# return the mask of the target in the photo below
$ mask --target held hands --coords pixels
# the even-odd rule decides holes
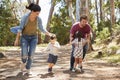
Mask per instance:
[[[66,46],[70,46],[72,44],[71,41],[70,42],[66,44]]]
[[[51,37],[51,36],[55,34],[48,32],[45,34]]]

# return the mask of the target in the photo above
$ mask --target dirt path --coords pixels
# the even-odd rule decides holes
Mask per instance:
[[[70,51],[70,47],[63,46],[65,47],[62,47],[60,55],[57,63],[54,67],[53,72],[55,73],[51,74],[47,73],[47,62],[46,62],[48,55],[48,53],[43,53],[39,51],[45,47],[37,47],[36,54],[35,52],[34,63],[33,61],[31,72],[32,70],[32,75],[22,75],[20,72],[19,65],[20,67],[19,49],[18,51],[11,49],[3,53],[5,53],[7,57],[7,58],[0,59],[0,80],[120,80],[120,66],[115,64],[110,64],[102,60],[98,59],[91,59],[87,58],[87,59],[83,64],[84,73],[80,73],[78,72],[74,73],[70,71],[69,70]],[[88,54],[87,57],[89,56]]]

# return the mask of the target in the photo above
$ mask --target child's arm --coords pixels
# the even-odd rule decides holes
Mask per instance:
[[[45,51],[49,51],[50,49],[50,43],[48,43],[48,47],[47,45],[46,49],[42,50]]]
[[[56,42],[53,46],[57,48],[60,48],[60,46],[59,42]]]
[[[69,46],[73,44],[75,44],[76,40],[74,38],[74,40],[67,44],[65,45]]]
[[[84,46],[87,42],[88,41],[82,38],[82,45]]]

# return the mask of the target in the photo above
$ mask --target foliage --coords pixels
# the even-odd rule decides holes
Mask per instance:
[[[105,60],[106,60],[111,63],[119,63],[120,61],[120,54],[113,54],[115,55],[110,55],[109,57],[107,56],[102,58]]]
[[[102,40],[104,40],[108,38],[110,34],[108,28],[104,28],[102,31],[98,32],[97,31],[98,37],[99,38]]]
[[[71,27],[72,23],[71,25],[71,20],[69,19],[68,12],[66,8],[68,7],[66,6],[59,8],[59,13],[55,13],[53,17],[52,16],[51,25],[51,32],[55,33],[59,42],[61,43],[59,44],[64,44],[68,43],[69,39],[69,31]]]
[[[18,20],[13,18],[12,14],[12,10],[10,9],[9,0],[3,0],[1,1],[0,12],[0,22],[1,20],[0,25],[0,33],[1,31],[0,36],[0,46],[6,46],[4,45],[8,46],[6,45],[12,45],[13,43],[14,36],[10,31],[10,27],[15,25],[16,23],[17,25]]]

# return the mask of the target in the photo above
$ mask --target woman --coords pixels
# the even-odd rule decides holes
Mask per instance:
[[[21,61],[22,59],[21,69],[22,73],[24,71],[28,73],[30,72],[31,64],[32,64],[33,56],[35,52],[36,46],[38,41],[38,37],[37,33],[38,35],[37,31],[39,31],[36,29],[40,29],[44,34],[45,32],[45,34],[50,36],[52,34],[48,32],[47,33],[46,29],[43,28],[41,18],[39,17],[38,16],[41,10],[40,6],[36,4],[31,3],[33,4],[31,4],[27,7],[26,8],[32,11],[24,15],[22,19],[21,18],[21,22],[19,28],[16,29],[18,29],[17,32],[16,41],[15,39],[14,45],[17,46],[19,42],[19,38],[20,39],[21,51]]]

